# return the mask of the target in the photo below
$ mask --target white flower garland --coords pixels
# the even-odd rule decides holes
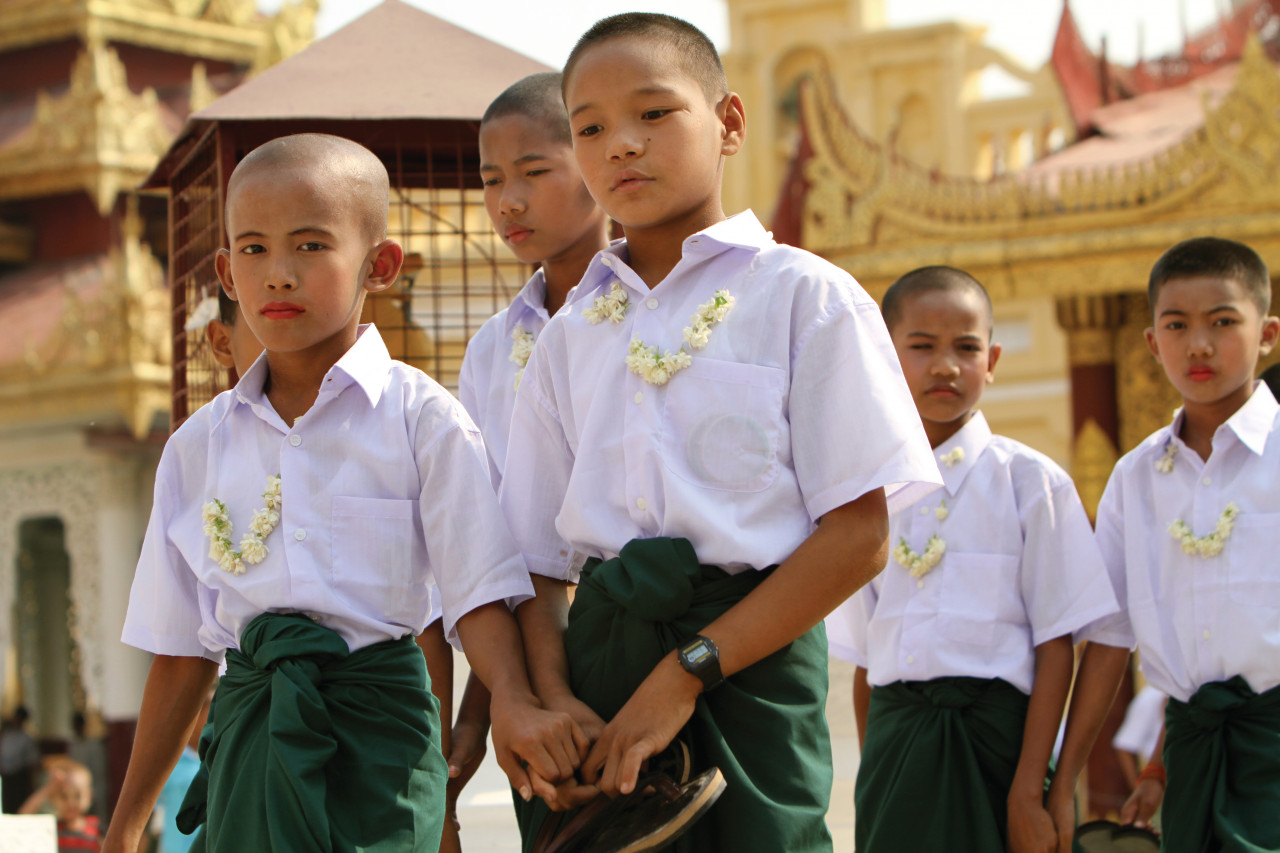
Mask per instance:
[[[659,356],[657,346],[648,346],[637,336],[632,339],[626,361],[627,367],[647,382],[654,385],[664,385],[676,373],[690,366],[692,362],[691,354],[686,351],[683,344],[677,352],[667,351]],[[682,331],[683,341],[695,350],[703,350],[709,341],[711,330],[722,322],[735,303],[735,299],[726,288],[715,292],[712,299],[700,305],[687,326]]]
[[[614,324],[621,323],[629,306],[629,297],[618,281],[613,281],[608,295],[597,297],[594,301],[593,305],[584,309],[582,315],[591,325],[596,325],[607,319]]]
[[[508,359],[519,366],[514,378],[514,390],[518,390],[526,366],[530,357],[534,343],[534,335],[518,325],[512,332],[512,346]]]
[[[938,521],[943,521],[949,516],[949,510],[944,499],[934,511],[934,514]]]
[[[939,536],[935,534],[929,538],[924,554],[919,554],[915,552],[908,546],[904,537],[900,537],[899,544],[894,548],[892,553],[895,561],[908,570],[912,577],[919,579],[928,574],[941,559],[946,549],[946,542]]]
[[[950,469],[960,462],[964,460],[965,456],[964,448],[961,446],[957,446],[947,453],[941,454],[939,458]]]
[[[270,551],[264,542],[280,521],[281,493],[281,479],[279,475],[268,477],[266,490],[262,496],[266,506],[255,511],[250,526],[250,531],[241,538],[239,551],[233,550],[231,536],[232,530],[226,505],[216,498],[204,505],[202,515],[204,533],[211,541],[209,555],[223,570],[237,576],[245,573],[245,563],[260,564]]]
[[[1156,471],[1160,473],[1168,474],[1172,472],[1174,463],[1174,458],[1178,452],[1178,448],[1171,438],[1166,441],[1163,454],[1154,464]]]
[[[1213,532],[1201,537],[1196,537],[1190,527],[1180,519],[1169,526],[1169,533],[1178,541],[1183,552],[1189,555],[1207,558],[1217,556],[1222,550],[1233,529],[1235,520],[1239,514],[1238,506],[1233,502],[1227,504],[1220,516]]]

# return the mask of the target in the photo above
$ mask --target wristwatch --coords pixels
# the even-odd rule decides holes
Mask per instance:
[[[719,662],[718,650],[713,641],[703,635],[697,635],[694,639],[677,650],[678,659],[682,667],[688,672],[696,676],[702,681],[704,692],[715,688],[724,681]]]

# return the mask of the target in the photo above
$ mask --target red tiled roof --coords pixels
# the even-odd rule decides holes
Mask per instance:
[[[9,365],[21,362],[28,352],[46,356],[48,348],[56,344],[67,308],[67,297],[73,297],[89,309],[104,295],[105,280],[110,270],[109,261],[105,255],[92,255],[66,261],[32,265],[0,277],[0,326],[13,332],[0,336],[0,365]]]

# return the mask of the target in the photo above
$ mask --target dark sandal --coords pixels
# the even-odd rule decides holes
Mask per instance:
[[[1160,846],[1159,837],[1149,830],[1132,826],[1123,826],[1107,820],[1099,820],[1084,824],[1077,828],[1074,839],[1086,853],[1158,853]]]
[[[533,853],[647,853],[667,846],[691,827],[715,802],[727,785],[718,768],[713,768],[690,780],[689,753],[685,745],[678,741],[651,762],[651,768],[640,775],[635,792],[612,799],[602,794],[576,812],[566,816],[550,815],[544,822],[532,848]]]

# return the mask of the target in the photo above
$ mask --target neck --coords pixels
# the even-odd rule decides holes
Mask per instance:
[[[726,219],[717,197],[706,205],[669,223],[651,228],[629,228],[624,225],[630,266],[650,289],[656,287],[671,271],[681,259],[685,239],[702,230]]]
[[[922,420],[926,435],[931,444],[931,448],[935,449],[955,435],[973,417],[973,411],[971,410],[961,417],[949,422],[938,422],[926,420]]]
[[[305,414],[314,403],[327,373],[356,341],[356,331],[354,327],[310,349],[297,352],[267,352],[268,374],[264,390],[267,398],[287,426],[292,427],[295,419]]]
[[[1234,392],[1219,400],[1203,404],[1184,400],[1182,423],[1179,432],[1179,438],[1206,461],[1211,457],[1213,436],[1219,428],[1247,402],[1254,390],[1254,384],[1251,380]]]
[[[599,251],[608,246],[603,225],[598,229],[593,229],[586,239],[577,242],[559,256],[542,261],[542,269],[545,286],[544,306],[549,315],[554,315],[563,305],[569,291],[579,283],[586,271],[591,261]]]

